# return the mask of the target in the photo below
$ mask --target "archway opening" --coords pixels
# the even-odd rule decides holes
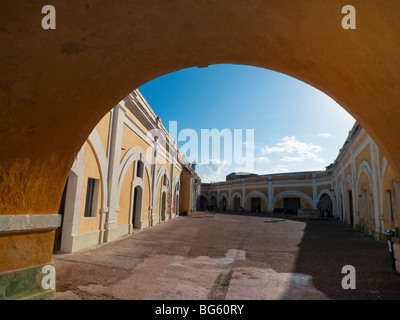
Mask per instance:
[[[134,228],[139,228],[141,220],[143,207],[142,203],[143,195],[143,191],[142,187],[138,186],[137,185],[134,189],[133,198],[133,204],[131,222]]]
[[[325,193],[320,196],[318,203],[319,210],[320,209],[323,216],[332,218],[333,216],[333,209],[332,200],[330,196],[327,194]]]
[[[166,207],[167,201],[166,192],[162,192],[161,204],[160,213],[160,217],[161,221],[164,221],[166,218]]]

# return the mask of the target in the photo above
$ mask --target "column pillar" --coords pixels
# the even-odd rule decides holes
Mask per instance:
[[[120,165],[123,131],[126,112],[122,101],[120,104],[115,107],[112,112],[111,135],[109,160],[108,183],[108,211],[105,223],[105,232],[104,239],[106,243],[113,240],[118,236],[116,232],[118,215],[119,209],[118,185],[119,183]]]

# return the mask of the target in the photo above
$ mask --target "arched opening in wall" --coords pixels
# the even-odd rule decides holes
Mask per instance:
[[[4,105],[13,105],[4,116],[1,129],[5,131],[4,154],[2,168],[15,174],[6,174],[0,185],[1,191],[10,190],[13,194],[1,205],[2,213],[51,213],[56,212],[70,161],[84,139],[85,131],[88,135],[98,119],[98,115],[130,90],[150,80],[173,71],[194,66],[204,67],[214,63],[228,62],[254,65],[285,72],[314,85],[338,100],[362,120],[366,127],[371,128],[394,160],[400,160],[398,142],[390,137],[396,136],[398,117],[399,77],[393,63],[398,52],[396,9],[396,1],[391,1],[374,14],[381,6],[371,1],[361,6],[371,20],[363,22],[357,33],[344,31],[340,25],[340,3],[314,0],[305,5],[289,5],[287,1],[278,2],[260,1],[255,8],[242,0],[233,6],[229,1],[208,1],[205,6],[199,4],[199,10],[189,5],[181,6],[178,1],[141,2],[108,7],[72,6],[68,19],[64,21],[60,38],[31,42],[26,40],[43,38],[43,31],[23,32],[13,20],[32,21],[35,10],[23,10],[22,19],[17,19],[6,9],[3,13],[11,34],[7,41],[16,41],[16,45],[5,45],[7,70],[3,74],[5,80],[14,79],[17,85],[6,92]],[[88,21],[87,30],[102,24],[101,29],[109,30],[83,44],[71,41],[74,32],[83,32],[71,27],[77,21]],[[43,59],[30,59],[28,64],[19,65],[26,62],[13,50],[26,47],[33,57],[40,52],[52,67],[42,68]],[[115,24],[115,16],[122,21],[130,21],[131,9],[137,9],[134,25]],[[259,163],[271,161],[267,156],[277,150],[272,142],[265,150],[268,154],[258,158]],[[30,117],[18,117],[17,112],[27,111],[33,102],[38,110]],[[29,136],[22,132],[13,139],[8,139],[15,131],[15,125],[29,129]],[[278,144],[301,139],[289,139],[295,135],[288,134],[275,138]],[[265,107],[263,112],[248,114],[253,122],[260,115],[269,113]],[[34,72],[15,72],[19,68],[44,71],[39,76]],[[105,206],[111,216],[117,210],[114,202],[112,207]],[[295,158],[288,155],[282,163],[286,165]],[[27,159],[27,165],[21,166],[17,159]],[[9,5],[11,13],[18,12],[18,7]],[[371,96],[377,85],[384,89]],[[381,32],[374,32],[374,26],[382,26]],[[361,50],[349,50],[351,45],[356,45]],[[67,87],[70,95],[67,99],[64,94]],[[46,135],[49,139],[45,144],[41,143]],[[25,201],[19,201],[22,190]],[[18,176],[22,177],[18,184],[14,182]],[[147,208],[155,208],[154,201]],[[60,43],[67,43],[58,50]],[[242,101],[244,106],[253,105]],[[123,41],[134,37],[134,41]],[[81,34],[80,39],[88,39]],[[109,61],[119,61],[115,65]],[[98,225],[105,226],[100,220]]]
[[[338,201],[337,216],[338,219],[343,222],[344,220],[344,212],[345,212],[344,208],[344,204],[343,193],[344,193],[343,189],[343,185],[341,183],[339,187],[337,201]]]
[[[400,191],[399,184],[396,180],[392,169],[390,165],[386,164],[383,169],[383,178],[382,185],[383,203],[382,201],[383,209],[383,218],[384,222],[382,226],[383,230],[392,230],[400,226]]]
[[[319,208],[323,216],[328,217],[333,217],[333,211],[332,200],[330,196],[328,194],[324,193],[325,194],[322,194],[318,202]]]
[[[373,200],[371,178],[370,169],[366,166],[360,166],[359,174],[358,179],[358,188],[359,210],[359,224],[358,228],[368,234],[375,229],[374,204]]]
[[[350,184],[350,180],[348,177],[347,181],[348,179],[346,186],[346,191],[344,195],[344,205],[343,222],[344,222],[353,226],[354,224],[354,212],[353,207],[354,209],[353,198],[353,190],[351,182]]]
[[[312,203],[312,199],[308,195],[301,192],[297,192],[292,190],[288,190],[290,191],[280,193],[282,195],[277,195],[274,204],[274,212],[283,212],[288,215],[297,215],[299,209],[304,210],[309,210],[313,209]]]
[[[160,213],[160,217],[161,221],[164,221],[166,218],[166,214],[167,196],[166,192],[162,192],[161,204]]]
[[[179,193],[177,193],[175,197],[175,208],[174,206],[175,210],[175,214],[178,215],[179,215]]]
[[[354,124],[354,119],[333,100],[319,90],[289,76],[265,69],[243,65],[216,64],[204,69],[193,68],[169,74],[145,84],[139,89],[151,106],[157,106],[156,113],[160,115],[167,127],[173,121],[178,146],[186,148],[188,161],[198,161],[196,171],[202,179],[202,183],[224,181],[227,175],[237,170],[240,159],[235,156],[237,150],[241,150],[243,154],[250,155],[250,147],[255,145],[253,163],[243,163],[248,172],[260,175],[271,173],[311,171],[323,170],[333,162],[349,131]],[[189,130],[194,132],[189,135],[196,136],[198,148],[192,147],[189,141],[178,138]],[[198,128],[203,128],[209,131],[212,140],[209,146],[210,150],[203,148],[204,137]],[[171,104],[191,107],[183,113],[169,109]],[[197,114],[195,110],[204,110],[204,105],[212,105],[212,117],[206,112]],[[238,140],[240,134],[234,131],[241,129],[242,144],[235,146],[233,142]],[[254,141],[250,141],[250,137],[245,130],[254,130]],[[200,84],[203,89],[209,91],[210,95],[202,94],[203,90],[198,90]],[[226,151],[225,146],[229,146],[233,152]],[[291,95],[292,90],[297,94]],[[232,91],[238,92],[233,96]],[[215,146],[218,139],[220,144]],[[273,84],[273,88],[266,84]],[[214,135],[213,128],[217,130]]]
[[[133,202],[132,213],[131,222],[134,228],[140,228],[141,224],[141,220],[143,207],[142,203],[143,197],[143,191],[142,187],[138,186],[137,185],[134,189],[133,194]]]
[[[240,197],[236,196],[233,199],[233,208],[234,212],[239,212],[241,206],[240,201]]]
[[[250,200],[250,211],[254,213],[258,213],[261,212],[261,198],[259,197],[251,197]]]
[[[216,196],[212,195],[210,201],[210,206],[213,207],[214,211],[217,207],[217,200]]]
[[[208,200],[204,195],[200,195],[200,203],[199,210],[203,211],[207,209],[209,206]]]
[[[227,199],[226,197],[222,197],[221,202],[222,200],[222,204],[221,207],[222,211],[226,212],[227,210]]]

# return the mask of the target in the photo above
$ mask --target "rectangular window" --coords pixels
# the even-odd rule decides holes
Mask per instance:
[[[393,220],[392,200],[391,190],[386,190],[385,195],[386,204],[387,220],[390,222],[394,221]]]
[[[143,178],[144,166],[143,162],[139,160],[138,159],[137,164],[136,176],[140,178]]]
[[[138,160],[137,163],[136,175],[138,178],[142,178],[143,180],[144,165],[142,161]]]
[[[85,207],[84,217],[95,217],[96,215],[99,190],[99,181],[98,179],[88,178]]]

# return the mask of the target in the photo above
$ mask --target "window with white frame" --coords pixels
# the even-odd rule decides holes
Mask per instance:
[[[84,217],[95,217],[97,212],[97,205],[99,193],[99,179],[89,178],[88,178],[86,194]]]

